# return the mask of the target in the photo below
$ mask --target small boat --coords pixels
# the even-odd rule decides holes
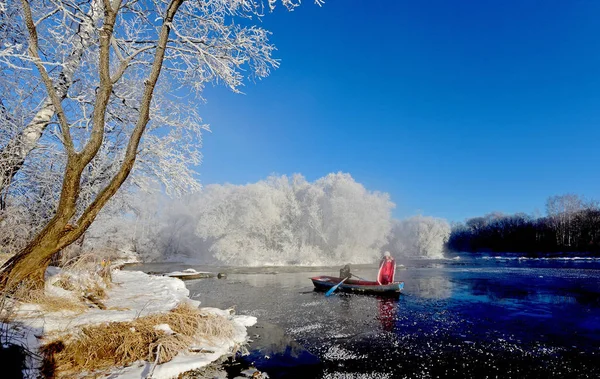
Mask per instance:
[[[404,287],[404,281],[396,282],[386,285],[380,285],[378,282],[359,280],[348,279],[338,287],[338,291],[363,294],[386,295],[396,295],[400,294]],[[328,276],[320,276],[311,278],[316,290],[322,291],[326,291],[340,282],[343,278]]]

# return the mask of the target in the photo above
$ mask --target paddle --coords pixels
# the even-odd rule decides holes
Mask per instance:
[[[351,274],[351,276],[353,276],[359,279],[364,281],[368,281],[369,280],[360,277],[354,274]]]
[[[331,295],[343,282],[349,278],[348,276],[341,281],[326,292],[325,295],[326,297]]]

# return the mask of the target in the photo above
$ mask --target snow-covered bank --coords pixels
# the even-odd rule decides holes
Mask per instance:
[[[89,303],[87,307],[76,307],[66,310],[49,311],[38,304],[21,304],[14,308],[10,327],[13,333],[12,342],[18,342],[34,353],[39,351],[40,346],[61,336],[77,332],[84,326],[130,321],[146,316],[169,312],[179,305],[187,304],[197,308],[200,302],[189,299],[189,291],[181,280],[164,276],[151,276],[141,272],[112,270],[112,282],[105,290],[107,297],[101,300],[102,308]],[[187,351],[182,351],[171,361],[156,365],[152,362],[138,361],[128,367],[116,367],[109,372],[110,378],[145,378],[152,374],[152,378],[171,378],[187,371],[200,368],[231,352],[246,341],[246,327],[256,323],[256,318],[249,316],[237,316],[228,311],[211,308],[200,308],[202,314],[221,316],[230,323],[233,330],[233,336],[229,338],[197,338]],[[84,272],[64,272],[52,266],[47,272],[46,295],[75,302],[82,296],[75,290],[67,290],[63,288],[65,278],[78,283],[89,280]],[[26,373],[26,377],[36,377],[41,363],[39,358]],[[170,325],[162,324],[154,327],[166,334],[173,334]]]
[[[214,341],[202,341],[197,345],[190,347],[190,350],[196,352],[183,352],[176,356],[173,360],[156,366],[152,372],[152,363],[148,362],[141,362],[126,368],[114,371],[110,378],[129,379],[148,378],[150,373],[153,379],[165,379],[177,377],[181,373],[201,368],[217,360],[222,356],[230,353],[238,346],[246,341],[247,337],[246,327],[254,325],[257,321],[255,317],[251,316],[239,316],[231,315],[229,311],[215,308],[201,308],[204,312],[224,317],[231,320],[233,324],[235,332],[232,338],[228,340],[223,339]]]

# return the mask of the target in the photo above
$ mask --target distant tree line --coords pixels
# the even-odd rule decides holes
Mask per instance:
[[[499,213],[491,213],[481,217],[476,217],[466,220],[465,223],[454,224],[446,247],[452,251],[477,252],[488,252],[492,253],[507,252],[524,253],[531,256],[565,253],[586,253],[592,256],[600,256],[600,208],[596,201],[588,201],[574,193],[549,197],[546,203],[546,216],[536,217],[522,213],[507,215]]]

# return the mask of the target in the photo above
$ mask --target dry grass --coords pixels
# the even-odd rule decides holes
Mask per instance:
[[[19,296],[24,296],[26,292],[24,286],[17,286],[14,292],[11,292],[11,288],[6,288],[0,292],[0,322],[8,324],[14,322],[16,315],[16,311],[19,304],[17,300],[15,300],[13,293],[16,293]],[[4,343],[4,340],[0,341],[0,342]]]
[[[107,296],[106,289],[100,283],[96,282],[90,282],[92,283],[88,283],[86,287],[85,285],[84,292],[86,297],[90,297],[91,296],[100,299],[105,299]]]
[[[102,260],[107,259],[96,254],[90,253],[80,254],[74,256],[67,259],[66,256],[60,263],[60,267],[67,271],[92,271],[97,270]]]
[[[6,314],[15,312],[6,312],[7,306],[9,302],[13,303],[11,310],[18,303],[29,303],[39,305],[42,311],[50,312],[63,311],[73,311],[78,312],[83,311],[90,306],[107,309],[101,301],[107,297],[106,291],[111,286],[110,265],[106,264],[99,258],[91,254],[86,254],[77,257],[65,263],[65,267],[59,275],[54,278],[52,285],[73,293],[69,296],[61,296],[42,290],[31,291],[20,283],[14,286],[6,287],[0,293],[0,315],[1,319],[7,319]],[[0,262],[2,259],[4,254],[0,254]]]
[[[34,291],[30,291],[24,296],[19,298],[20,301],[39,305],[43,310],[49,312],[68,311],[81,312],[86,309],[85,305],[76,300],[65,297],[48,295],[42,290],[38,290]]]
[[[129,322],[114,322],[102,325],[85,327],[73,334],[46,344],[42,350],[45,356],[46,375],[56,374],[61,377],[68,377],[110,368],[114,366],[126,366],[138,360],[143,360],[161,363],[167,362],[180,352],[185,351],[196,341],[200,339],[211,340],[215,338],[230,338],[234,332],[231,321],[219,316],[202,314],[199,310],[188,305],[181,305],[169,312],[142,317]],[[175,333],[170,335],[161,330],[157,330],[154,326],[167,323]]]
[[[90,303],[101,309],[107,309],[101,301],[107,297],[106,290],[111,287],[112,281],[110,260],[103,259],[93,254],[83,254],[64,262],[63,270],[53,285],[78,294],[83,301]]]
[[[74,273],[90,273],[102,279],[108,287],[112,282],[111,270],[112,266],[110,258],[92,253],[88,253],[86,254],[79,254],[68,259],[64,258],[61,261],[59,267],[61,267],[65,273],[73,272]]]
[[[1,266],[13,256],[14,254],[2,252],[0,250],[0,266]]]
[[[77,277],[73,277],[67,272],[62,272],[52,284],[67,291],[71,292],[83,302],[90,303],[101,309],[107,309],[101,301],[107,297],[106,289],[109,287],[104,279],[96,275],[92,272],[86,275],[81,275]]]
[[[24,286],[17,286],[12,288],[3,290],[0,294],[0,321],[8,323],[14,322],[17,317],[18,310],[21,304],[28,303],[38,305],[42,312],[50,312],[65,311],[82,312],[87,308],[83,303],[71,298],[58,296],[49,295],[42,290],[31,290]],[[37,317],[40,312],[32,312],[29,317]],[[27,316],[21,313],[20,317],[27,317]]]
[[[77,289],[77,287],[74,283],[72,279],[67,276],[63,275],[61,275],[53,284],[53,285],[68,291],[73,291]]]

